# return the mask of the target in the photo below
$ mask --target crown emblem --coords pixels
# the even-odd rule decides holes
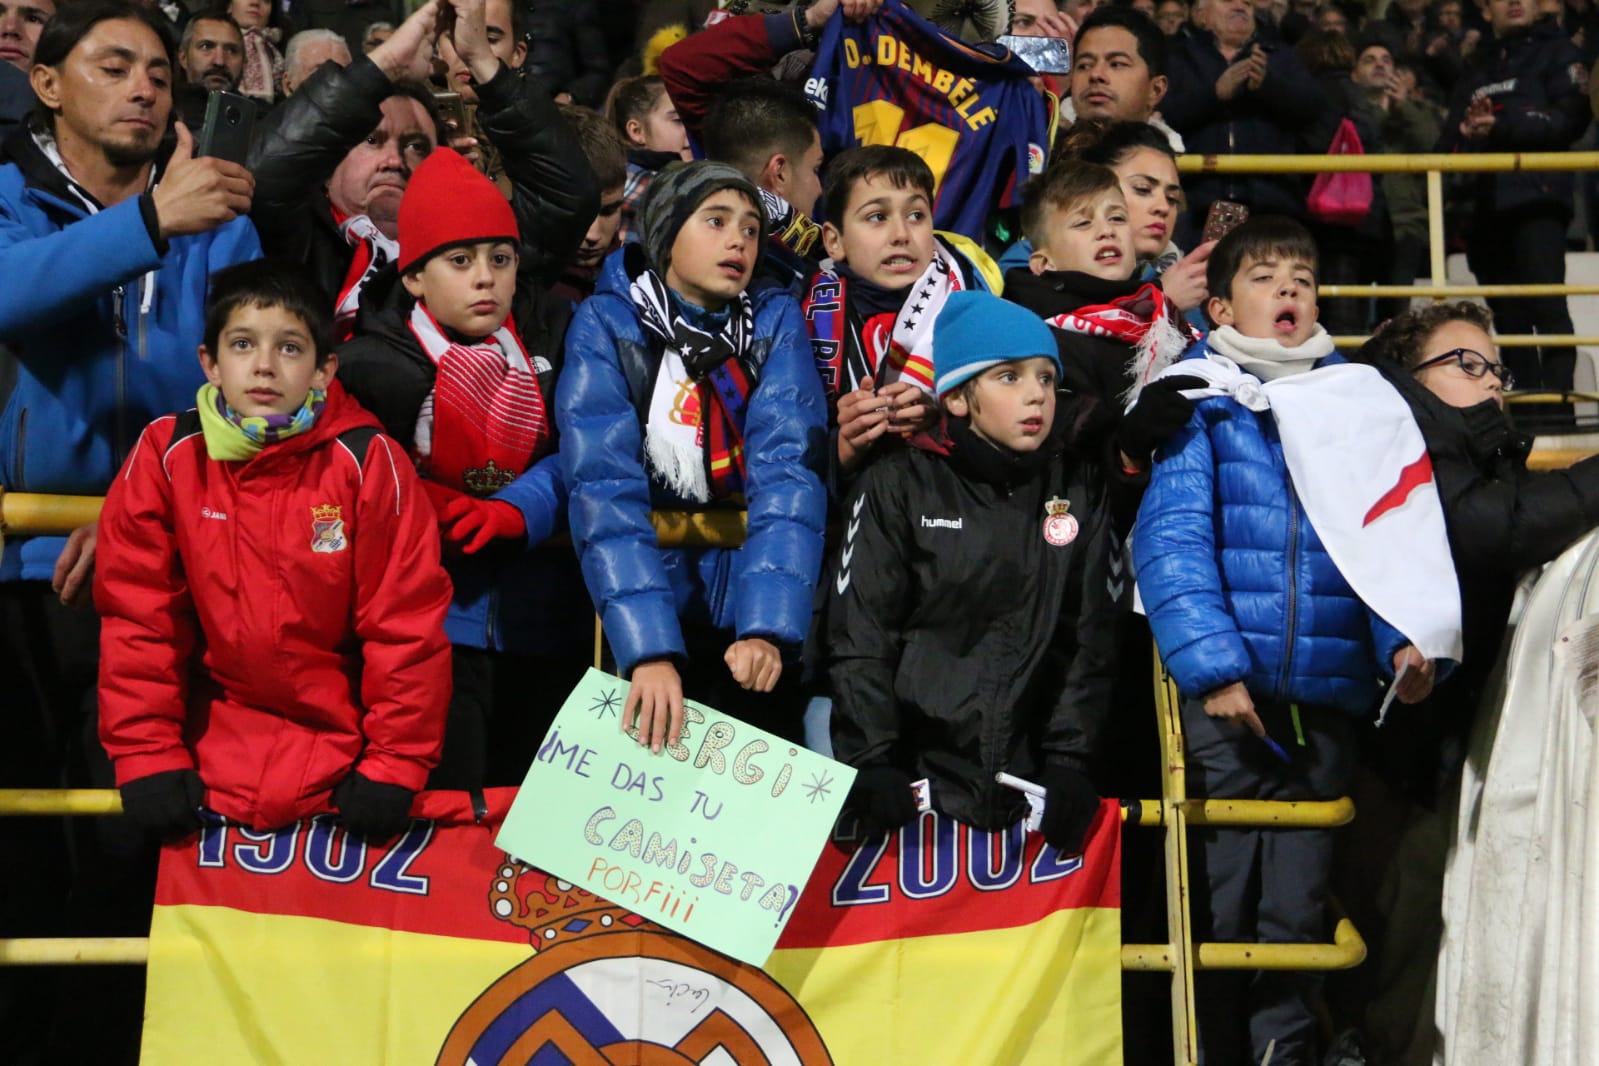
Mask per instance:
[[[613,931],[661,931],[660,927],[642,917],[552,875],[528,866],[507,854],[490,887],[489,908],[495,918],[528,930],[530,943],[536,952],[585,937]]]
[[[1069,512],[1070,502],[1067,498],[1054,497],[1047,501],[1045,505],[1046,515],[1051,516],[1065,515]]]
[[[476,496],[483,497],[491,495],[515,480],[517,473],[507,468],[499,467],[491,458],[480,468],[467,469],[463,475],[463,483],[468,492]]]
[[[342,507],[337,505],[325,504],[311,508],[314,522],[330,522],[339,521],[342,516]]]

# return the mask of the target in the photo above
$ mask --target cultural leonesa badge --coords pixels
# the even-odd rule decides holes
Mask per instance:
[[[1069,544],[1078,536],[1079,524],[1076,518],[1069,513],[1069,500],[1056,497],[1050,499],[1045,505],[1046,514],[1043,523],[1043,534],[1046,541],[1053,546],[1064,546]]]

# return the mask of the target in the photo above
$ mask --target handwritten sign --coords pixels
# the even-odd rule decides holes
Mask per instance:
[[[746,963],[764,964],[811,873],[854,778],[855,770],[697,703],[685,700],[685,726],[679,743],[655,754],[619,729],[629,684],[591,668],[564,704],[542,745],[498,836],[497,845],[522,860]],[[693,989],[673,990],[671,994],[692,1004]]]

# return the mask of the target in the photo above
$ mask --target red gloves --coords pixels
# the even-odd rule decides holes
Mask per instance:
[[[442,485],[424,480],[422,485],[437,514],[440,533],[446,544],[466,554],[475,554],[497,539],[525,538],[527,534],[525,521],[519,509],[505,501],[479,499]]]

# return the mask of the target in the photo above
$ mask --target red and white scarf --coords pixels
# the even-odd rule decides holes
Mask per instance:
[[[341,343],[352,336],[364,285],[385,266],[398,260],[399,248],[397,241],[386,236],[370,218],[363,214],[343,218],[337,208],[333,208],[333,216],[342,236],[353,249],[352,259],[338,294],[335,310],[335,337]]]
[[[1112,339],[1134,349],[1136,354],[1132,368],[1133,383],[1124,397],[1130,407],[1142,388],[1178,359],[1201,336],[1168,299],[1158,285],[1149,282],[1129,295],[1117,298],[1106,304],[1087,306],[1046,319],[1048,324],[1064,331]]]
[[[416,303],[408,322],[421,347],[438,369],[436,381],[419,414],[413,445],[418,464],[432,481],[481,497],[490,496],[525,471],[551,439],[546,409],[537,378],[538,366],[531,362],[510,319],[493,334],[472,345],[451,341],[422,303]]]

